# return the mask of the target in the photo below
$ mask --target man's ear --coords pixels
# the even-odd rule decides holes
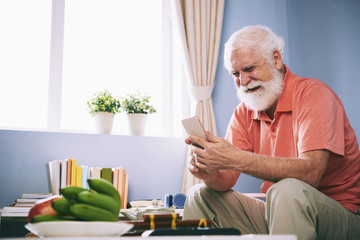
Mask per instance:
[[[282,58],[280,53],[276,48],[273,52],[273,57],[274,63],[276,68],[280,71],[283,65],[282,60]]]

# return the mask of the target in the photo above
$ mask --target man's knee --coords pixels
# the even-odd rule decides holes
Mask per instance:
[[[183,218],[184,220],[192,219],[209,218],[209,213],[207,209],[207,205],[208,205],[207,201],[212,199],[208,193],[212,190],[209,188],[204,184],[197,184],[192,187],[187,194],[187,196],[184,209]]]
[[[304,182],[294,178],[288,178],[281,180],[270,187],[267,193],[268,198],[270,199],[276,195],[278,197],[287,197],[292,198],[295,196],[303,195],[306,191],[307,188],[311,188],[311,186]]]
[[[193,201],[199,202],[200,200],[201,199],[208,194],[211,189],[209,188],[204,184],[197,184],[193,186],[192,186],[188,193],[187,194],[187,199],[191,199]]]

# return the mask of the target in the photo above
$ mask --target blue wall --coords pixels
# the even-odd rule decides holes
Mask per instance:
[[[360,112],[358,107],[360,86],[360,75],[358,71],[360,68],[360,1],[356,0],[318,0],[316,1],[306,0],[300,1],[287,1],[288,21],[288,26],[291,70],[301,76],[317,78],[326,83],[336,92],[342,101],[351,123],[359,140],[360,134]]]
[[[87,134],[62,133],[0,130],[0,207],[6,206],[10,204],[23,193],[49,192],[47,180],[46,163],[55,159],[73,158],[77,160],[77,165],[87,165],[91,167],[124,167],[129,174],[129,200],[149,198],[163,198],[166,193],[175,194],[181,192],[181,186],[185,155],[185,145],[182,138],[167,138]]]
[[[301,76],[318,78],[331,86],[342,100],[347,111],[349,119],[359,137],[360,133],[360,112],[358,108],[359,97],[357,93],[360,89],[360,78],[356,71],[360,68],[360,13],[360,1],[354,0],[303,0],[299,1],[285,0],[226,0],[219,62],[213,96],[214,105],[219,136],[224,137],[230,116],[238,102],[231,77],[225,70],[223,66],[223,45],[233,32],[244,26],[256,24],[267,25],[284,38],[286,46],[285,61],[293,72]],[[178,193],[181,188],[181,180],[185,155],[185,146],[183,139],[171,138],[136,137],[87,134],[53,133],[0,130],[0,207],[8,205],[23,192],[43,192],[48,190],[45,165],[49,160],[71,157],[77,159],[78,163],[91,166],[111,167],[124,166],[130,174],[129,199],[148,198],[162,198],[165,193]],[[261,180],[242,174],[234,190],[245,192],[258,192]]]

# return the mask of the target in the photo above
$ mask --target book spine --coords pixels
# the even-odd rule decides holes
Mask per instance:
[[[66,159],[67,164],[67,168],[66,181],[66,186],[67,186],[71,185],[71,162],[72,164],[71,159]]]
[[[64,159],[60,161],[61,172],[60,181],[60,191],[61,189],[62,188],[63,188],[67,186],[66,183],[67,185],[67,161],[68,160]]]
[[[90,171],[88,166],[84,165],[82,167],[82,180],[81,187],[87,189],[89,189],[89,184],[88,186],[87,180],[89,177],[89,171]]]
[[[121,204],[122,202],[121,208],[124,209],[126,208],[126,203],[124,199],[125,185],[125,169],[120,167],[119,169],[118,184],[118,189],[121,199]]]
[[[53,194],[57,194],[57,196],[60,192],[60,160],[54,160],[47,163],[48,173],[49,171],[49,184],[50,190]]]
[[[101,174],[100,171],[101,173],[101,168],[97,167],[91,167],[90,172],[90,177],[93,178],[101,178]]]
[[[76,159],[71,159],[71,181],[70,185],[72,186],[76,186]]]
[[[119,172],[119,168],[113,168],[112,171],[113,176],[112,181],[114,187],[118,190],[118,184]]]
[[[110,182],[111,184],[112,182],[112,169],[110,168],[102,168],[101,171],[101,178],[102,178]]]
[[[76,179],[75,186],[78,187],[82,187],[82,167],[80,166],[76,166]]]
[[[124,199],[122,203],[124,209],[128,208],[127,207],[128,195],[128,188],[129,178],[129,174],[127,173],[125,173],[125,180],[123,186],[124,184],[124,197],[123,197]]]

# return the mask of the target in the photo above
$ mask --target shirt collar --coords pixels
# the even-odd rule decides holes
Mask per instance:
[[[292,99],[293,91],[295,83],[295,79],[296,75],[291,72],[290,71],[287,65],[284,64],[286,69],[286,72],[284,78],[284,86],[283,91],[279,98],[276,109],[276,112],[281,112],[292,111]],[[260,120],[264,118],[265,117],[263,111],[252,111],[252,119],[256,119]]]

